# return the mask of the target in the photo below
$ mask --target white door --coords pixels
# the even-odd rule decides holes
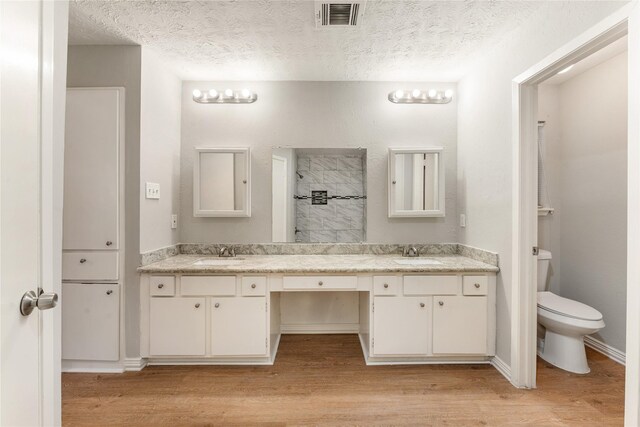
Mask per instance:
[[[419,355],[426,356],[429,350],[428,337],[430,305],[428,297],[385,297],[374,297],[373,328],[373,354],[381,356],[388,355]]]
[[[487,354],[487,324],[488,318],[487,297],[481,296],[433,296],[433,354]]]
[[[119,285],[115,283],[111,284],[89,283],[65,283],[62,287],[62,297],[66,303],[62,315],[62,358],[69,360],[83,360],[118,361],[120,357],[119,346]]]
[[[232,298],[213,298],[211,302],[211,353],[215,356],[265,356],[267,352],[267,314],[265,297],[234,297]]]
[[[288,228],[288,209],[287,196],[288,192],[287,159],[283,157],[272,155],[272,242],[287,242]]]
[[[150,303],[150,354],[157,356],[205,356],[205,339],[206,315],[205,298],[199,297],[178,298],[168,297],[152,297]]]
[[[63,250],[89,250],[118,249],[118,202],[119,176],[118,163],[120,140],[123,130],[124,88],[75,88],[68,90],[66,104],[64,195],[64,221]]]
[[[68,6],[66,2],[31,1],[27,2],[1,1],[0,7],[0,255],[0,425],[60,425],[60,309],[41,311],[54,303],[53,295],[37,298],[40,292],[60,292],[60,283],[62,179]],[[32,291],[37,307],[23,306],[23,313],[34,307],[30,315],[21,315],[21,300],[26,291]]]

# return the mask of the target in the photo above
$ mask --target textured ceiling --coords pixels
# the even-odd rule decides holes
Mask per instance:
[[[560,3],[511,1],[389,1],[369,0],[360,27],[348,29],[315,29],[313,1],[129,1],[78,1],[71,1],[69,44],[139,44],[153,49],[186,80],[336,80],[457,81],[477,55],[497,44],[542,8],[559,7]]]

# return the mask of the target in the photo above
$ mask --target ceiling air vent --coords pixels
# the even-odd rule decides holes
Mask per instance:
[[[317,1],[315,3],[315,10],[316,28],[346,28],[358,26],[363,16],[366,1],[354,2],[338,2],[332,3]]]

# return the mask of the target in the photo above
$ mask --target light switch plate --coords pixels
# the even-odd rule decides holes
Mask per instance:
[[[171,217],[171,229],[177,229],[178,223],[178,215],[176,214],[172,214]]]
[[[160,185],[161,184],[157,183],[146,182],[146,199],[160,199]]]

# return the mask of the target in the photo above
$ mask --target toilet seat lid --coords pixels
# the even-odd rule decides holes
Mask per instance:
[[[582,320],[595,321],[602,320],[603,316],[599,311],[594,308],[580,302],[558,296],[551,292],[538,292],[537,297],[537,305],[542,309],[564,316]]]

